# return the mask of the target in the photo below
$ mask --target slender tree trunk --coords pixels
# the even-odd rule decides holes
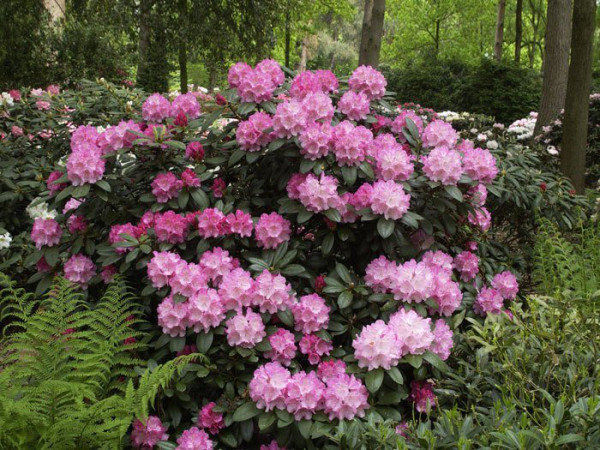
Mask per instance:
[[[188,92],[188,83],[187,60],[187,42],[188,20],[188,9],[187,0],[179,0],[179,14],[180,18],[179,23],[180,23],[179,36],[179,52],[178,57],[180,76],[180,91],[183,95]]]
[[[504,24],[506,5],[506,0],[499,0],[498,6],[495,37],[494,52],[494,57],[497,61],[501,61],[502,57],[502,53],[504,30]]]
[[[374,67],[378,66],[379,62],[385,13],[385,0],[365,0],[365,4],[360,47],[359,54],[359,65],[369,65]]]
[[[523,19],[522,21],[523,5],[523,0],[517,0],[516,7],[515,30],[515,61],[518,65],[520,63],[521,55],[522,37]]]
[[[291,39],[290,16],[289,7],[286,12],[285,21],[285,67],[290,67],[290,49]]]
[[[298,72],[302,72],[306,70],[308,58],[308,41],[307,43],[308,38],[309,37],[305,36],[302,41],[301,44],[301,53],[300,60],[298,68]]]
[[[139,25],[140,29],[139,34],[138,57],[137,78],[137,83],[140,84],[145,79],[148,65],[149,51],[150,47],[151,25],[151,12],[153,0],[141,0],[140,5],[140,20]]]
[[[564,107],[569,69],[569,53],[571,41],[571,0],[548,0],[546,36],[545,43],[545,55],[543,65],[543,82],[538,116],[533,136],[538,136],[544,126],[546,126],[556,118]]]
[[[592,75],[593,47],[596,13],[596,0],[574,0],[571,58],[568,81],[561,153],[561,171],[571,179],[577,193],[583,194],[585,187],[585,164],[588,128],[589,98]]]

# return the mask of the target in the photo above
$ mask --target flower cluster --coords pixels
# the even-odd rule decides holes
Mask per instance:
[[[325,378],[321,375],[324,371],[298,372],[293,375],[284,367],[277,362],[270,362],[259,367],[255,372],[249,385],[251,397],[258,407],[270,411],[274,409],[286,410],[294,416],[296,420],[309,419],[318,411],[323,411],[332,419],[352,419],[356,417],[363,417],[368,406],[367,399],[368,395],[365,386],[356,377],[343,373],[329,374]]]

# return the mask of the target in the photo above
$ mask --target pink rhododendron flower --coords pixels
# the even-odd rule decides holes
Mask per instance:
[[[311,123],[299,134],[300,148],[300,153],[306,158],[312,160],[316,160],[325,156],[329,153],[332,144],[333,128],[328,124]]]
[[[322,121],[325,123],[330,123],[334,113],[334,109],[332,101],[329,95],[319,91],[307,93],[301,101],[305,113],[307,124],[317,121]]]
[[[322,339],[316,335],[312,334],[310,335],[306,335],[302,337],[299,344],[300,352],[308,356],[309,364],[317,365],[321,360],[321,356],[329,354],[333,347],[331,343]]]
[[[431,319],[422,317],[413,310],[406,310],[401,308],[400,310],[390,316],[388,325],[391,331],[395,333],[403,355],[410,354],[415,355],[424,353],[430,346],[434,339],[434,335],[431,329]]]
[[[307,210],[314,212],[320,212],[325,211],[331,208],[336,208],[340,202],[340,198],[337,192],[338,185],[338,181],[335,177],[326,175],[323,172],[319,178],[310,172],[305,179],[297,188],[299,201],[305,206]]]
[[[226,219],[224,214],[219,209],[213,208],[206,208],[199,213],[197,217],[198,228],[200,236],[204,238],[218,237],[224,234],[224,228]]]
[[[450,316],[461,304],[463,296],[459,284],[451,280],[451,272],[445,272],[438,268],[438,272],[434,271],[434,280],[431,297],[438,305],[437,313],[444,316]]]
[[[177,439],[177,445],[176,450],[213,450],[213,443],[206,432],[196,427],[191,428],[183,431],[182,435]]]
[[[275,135],[280,138],[290,138],[294,136],[298,136],[306,127],[307,123],[307,116],[302,102],[295,100],[290,100],[278,104],[273,119],[273,126]]]
[[[270,143],[274,138],[274,134],[272,131],[266,132],[264,131],[273,127],[273,119],[269,114],[262,112],[256,112],[249,117],[247,121],[241,121],[238,126],[236,133],[236,139],[241,149],[243,149],[251,152],[255,151],[259,151]]]
[[[290,294],[291,287],[283,276],[271,273],[266,269],[255,279],[254,290],[253,304],[259,307],[260,312],[268,312],[273,314],[280,310],[283,310],[290,306],[293,298]]]
[[[82,233],[86,231],[88,226],[88,221],[84,216],[76,215],[71,215],[67,220],[67,228],[71,234]]]
[[[18,90],[14,90],[14,89],[9,91],[9,95],[13,98],[14,101],[21,101],[22,96],[20,91]]]
[[[248,309],[244,315],[240,310],[237,314],[226,321],[225,333],[227,337],[227,341],[230,346],[240,346],[246,348],[252,348],[266,336],[265,327],[260,315]]]
[[[153,286],[158,289],[168,285],[170,280],[174,274],[177,267],[181,260],[180,256],[171,252],[160,252],[154,251],[152,258],[147,265],[147,274]]]
[[[151,184],[152,193],[156,198],[158,203],[166,203],[170,200],[177,197],[183,185],[182,181],[177,179],[177,178],[172,172],[158,173]]]
[[[516,277],[512,273],[508,271],[503,272],[495,275],[493,279],[491,284],[494,289],[498,290],[504,299],[510,300],[515,299],[519,289],[518,283]]]
[[[255,70],[264,73],[269,76],[274,85],[278,86],[282,84],[285,80],[285,75],[280,65],[276,60],[272,59],[266,59],[261,61],[256,65]]]
[[[87,284],[93,277],[96,273],[96,266],[90,258],[81,254],[77,254],[70,257],[65,263],[64,268],[65,278],[70,281],[78,284],[87,289]]]
[[[295,342],[294,334],[287,330],[279,328],[276,332],[269,336],[268,340],[271,347],[264,355],[267,358],[280,363],[285,366],[289,366],[296,353],[297,348]]]
[[[475,186],[471,187],[468,192],[469,197],[470,197],[472,202],[474,206],[482,207],[485,205],[487,198],[487,193],[488,195],[487,189],[484,184],[480,183]]]
[[[189,143],[186,147],[186,157],[193,160],[198,161],[202,161],[204,157],[205,153],[203,146],[200,142],[194,141]]]
[[[434,335],[434,339],[430,347],[431,352],[437,354],[442,360],[446,360],[450,356],[451,350],[454,344],[453,339],[453,332],[443,319],[439,319],[435,322]]]
[[[22,128],[15,125],[14,124],[11,128],[11,134],[16,137],[21,136],[23,136],[24,133]]]
[[[423,413],[436,406],[436,399],[433,390],[433,385],[429,382],[425,381],[413,380],[411,383],[411,390],[409,398],[415,403],[415,408],[418,412]]]
[[[407,126],[407,118],[411,120],[415,125],[420,135],[423,133],[423,120],[413,110],[407,109],[399,112],[399,113],[393,121],[391,125],[391,130],[397,135],[401,142],[407,142],[403,132],[402,128]]]
[[[171,110],[170,114],[174,117],[182,113],[189,119],[194,119],[200,116],[201,109],[199,104],[194,93],[189,93],[178,95],[173,101],[171,105]]]
[[[247,307],[251,305],[254,299],[254,280],[250,273],[241,268],[236,268],[223,275],[219,288],[219,296],[223,305],[226,310],[239,310],[243,307]]]
[[[463,167],[464,173],[472,179],[481,181],[483,183],[491,183],[495,178],[498,172],[495,158],[488,150],[479,148],[465,148],[462,150],[463,154]]]
[[[162,423],[160,419],[156,416],[148,416],[144,425],[138,418],[133,423],[133,429],[131,433],[131,440],[133,447],[140,448],[144,450],[151,449],[161,441],[164,441],[168,439],[167,428]]]
[[[349,200],[350,204],[357,210],[368,208],[371,206],[372,197],[373,193],[373,185],[366,183],[362,183],[356,191]]]
[[[344,375],[346,372],[346,364],[341,360],[333,359],[328,361],[323,361],[319,363],[317,372],[318,376],[322,381],[326,383],[330,380],[340,375]]]
[[[414,171],[414,167],[412,161],[413,158],[403,150],[402,146],[394,140],[393,145],[380,146],[375,156],[376,162],[376,170],[378,178],[385,181],[391,180],[398,181],[403,181],[408,180]],[[374,142],[374,146],[377,146],[379,138],[386,135],[380,135]]]
[[[327,90],[323,83],[323,78],[311,71],[304,71],[297,74],[292,81],[289,93],[292,98],[298,99],[302,99],[310,93],[317,92],[326,92]]]
[[[69,156],[66,164],[68,180],[75,186],[79,186],[87,183],[94,184],[102,178],[105,170],[105,161],[98,152],[84,150],[84,151],[73,152]]]
[[[241,76],[237,82],[237,90],[242,102],[250,102],[259,103],[273,99],[273,93],[277,86],[274,82],[270,73],[265,73],[265,71],[255,69],[251,69],[246,71],[241,72]]]
[[[237,88],[239,85],[241,80],[251,71],[252,71],[252,67],[246,63],[242,62],[238,62],[232,66],[229,70],[228,75],[228,82],[231,88]]]
[[[389,260],[384,256],[382,255],[368,264],[365,270],[365,282],[374,292],[383,293],[387,293],[389,292],[396,277],[398,268],[397,264]]]
[[[44,246],[52,247],[59,244],[63,232],[60,226],[56,220],[49,218],[45,219],[38,216],[34,222],[31,233],[31,238],[36,245],[36,247],[39,251]]]
[[[352,344],[355,350],[355,358],[357,359],[359,367],[367,368],[369,371],[382,367],[387,370],[397,365],[399,360],[402,356],[402,346],[398,343],[396,335],[381,319],[364,327],[360,333],[354,340]]]
[[[172,295],[168,295],[159,305],[157,309],[158,321],[158,325],[161,326],[163,333],[170,335],[172,337],[181,337],[185,336],[187,324],[187,318],[189,305],[188,302],[175,302]]]
[[[428,264],[421,262],[417,262],[413,259],[398,266],[396,270],[390,287],[395,299],[407,302],[422,302],[431,297],[434,277],[434,274]]]
[[[452,148],[456,145],[458,139],[458,135],[457,133],[450,124],[442,120],[434,120],[426,126],[422,136],[423,145],[427,147],[440,147],[442,146]]]
[[[306,174],[296,173],[291,175],[290,179],[288,181],[286,188],[289,198],[297,200],[299,199],[299,192],[298,187],[306,180],[307,176]]]
[[[348,80],[348,84],[351,89],[356,92],[360,92],[365,94],[369,100],[378,99],[384,96],[387,83],[384,76],[380,72],[369,66],[362,65],[355,69]]]
[[[364,417],[365,411],[369,408],[368,399],[368,393],[366,388],[362,382],[352,375],[342,374],[327,380],[327,386],[324,392],[323,397],[324,412],[328,415],[330,420],[337,419],[342,420],[344,419],[351,420],[357,417]]]
[[[37,109],[40,110],[44,111],[50,109],[51,105],[50,102],[40,100],[35,103]]]
[[[194,188],[199,187],[201,183],[196,173],[190,168],[186,168],[181,175],[182,187]]]
[[[319,69],[314,72],[320,85],[321,90],[326,93],[337,92],[339,85],[338,79],[332,71],[328,70]]]
[[[52,171],[49,175],[46,183],[51,195],[55,194],[68,186],[66,183],[56,183],[56,181],[62,177],[63,173],[59,171]]]
[[[189,298],[190,297],[201,289],[207,286],[208,279],[199,265],[182,260],[177,263],[174,271],[169,280],[169,284],[172,289],[172,293],[182,295]]]
[[[453,258],[448,254],[442,251],[429,251],[424,253],[420,261],[432,267],[436,267],[440,269],[449,274],[452,272],[453,266]]]
[[[117,272],[117,268],[113,265],[109,265],[102,268],[100,275],[102,279],[105,284],[109,284],[112,283]]]
[[[456,185],[462,174],[461,155],[456,151],[444,146],[437,146],[422,158],[423,164],[423,172],[433,181],[438,181],[445,185]]]
[[[260,446],[260,450],[285,450],[288,448],[284,447],[280,447],[277,442],[276,440],[272,440],[268,445],[264,445],[264,444]]]
[[[291,306],[295,324],[295,330],[300,331],[305,334],[309,334],[314,333],[328,326],[330,309],[323,298],[316,294],[310,294],[300,297],[299,301]]]
[[[210,402],[202,407],[199,413],[198,418],[198,426],[209,430],[209,433],[214,435],[218,434],[219,430],[225,427],[223,416],[223,414],[219,412],[216,412],[213,410],[216,405],[215,402]]]
[[[463,251],[454,258],[454,266],[461,274],[461,280],[465,281],[469,281],[473,279],[479,272],[479,259],[477,255],[473,253],[467,251]]]
[[[226,185],[225,181],[221,178],[215,178],[211,187],[211,188],[214,198],[221,198],[225,195],[226,189]]]
[[[257,368],[254,372],[253,377],[249,384],[249,393],[251,398],[256,404],[258,408],[270,411],[276,408],[284,410],[286,407],[285,392],[287,385],[291,378],[290,372],[278,362],[269,362]]]
[[[215,285],[219,285],[224,275],[228,273],[236,267],[240,265],[238,261],[237,265],[235,259],[230,256],[229,252],[219,247],[213,247],[212,250],[204,252],[200,258],[199,264],[201,265],[205,274]]]
[[[370,100],[365,93],[348,91],[343,94],[337,105],[338,109],[350,119],[356,121],[365,120],[370,111]]]
[[[275,249],[280,244],[290,239],[291,231],[291,225],[289,221],[278,214],[274,212],[269,214],[263,213],[260,217],[255,227],[255,236],[258,246],[267,249]]]
[[[152,122],[160,122],[169,117],[171,109],[171,103],[159,93],[156,93],[149,96],[142,105],[142,115],[145,120]]]
[[[477,226],[480,230],[484,232],[488,231],[491,226],[491,213],[484,207],[476,209],[475,214],[471,213],[468,214],[468,221],[473,225]]]
[[[338,164],[342,166],[358,166],[365,158],[373,142],[373,135],[371,131],[362,126],[354,126],[350,121],[342,121],[333,128],[333,151],[336,157]]]
[[[323,382],[319,380],[314,372],[298,372],[291,377],[287,384],[285,392],[287,412],[294,415],[295,420],[299,421],[303,419],[310,420],[312,416],[320,406],[325,388]]]
[[[398,220],[409,210],[410,194],[405,193],[402,185],[390,180],[391,181],[378,181],[373,184],[373,189],[371,199],[371,209],[376,214],[382,215],[387,219]]]
[[[212,328],[218,327],[225,318],[225,308],[216,290],[210,288],[200,287],[190,298],[188,303],[187,320],[188,326],[193,328],[194,332],[198,333],[202,331],[207,332]],[[228,336],[228,342],[231,342]]]
[[[185,242],[188,229],[188,223],[185,217],[172,211],[167,211],[166,213],[155,215],[155,224],[154,228],[158,242],[165,242],[173,244],[177,244]]]
[[[227,215],[225,219],[225,227],[229,234],[237,234],[241,237],[251,237],[254,226],[251,215],[241,210],[236,210],[235,212]]]
[[[484,316],[489,313],[494,314],[500,314],[504,305],[504,300],[500,292],[496,289],[483,287],[479,293],[473,306],[476,313]]]

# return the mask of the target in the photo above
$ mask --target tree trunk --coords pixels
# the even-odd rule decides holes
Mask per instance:
[[[139,24],[140,28],[139,35],[138,58],[137,77],[136,77],[138,85],[145,80],[148,64],[151,30],[151,12],[153,0],[141,0],[140,5],[140,20]]]
[[[179,52],[178,57],[180,76],[180,91],[183,95],[188,92],[188,83],[187,60],[187,42],[188,20],[188,15],[187,0],[179,0],[179,14],[180,18],[179,23],[180,23],[179,36]]]
[[[305,36],[302,41],[301,44],[301,53],[300,60],[298,68],[298,72],[302,72],[306,70],[308,58],[308,41],[307,43],[308,38],[309,37]]]
[[[289,8],[286,12],[285,21],[285,67],[290,68],[290,46],[291,42],[290,15]]]
[[[522,18],[523,8],[523,0],[517,0],[516,7],[515,30],[515,62],[519,65],[521,57],[522,35],[522,30],[523,22]]]
[[[546,126],[556,118],[564,107],[567,88],[567,82],[569,71],[569,53],[571,41],[571,0],[548,0],[547,21],[545,45],[545,55],[543,65],[543,82],[538,116],[534,132],[535,137],[542,131],[542,127]]]
[[[502,57],[502,53],[504,30],[504,24],[506,5],[506,0],[499,0],[498,4],[498,8],[496,26],[495,40],[494,49],[494,57],[497,61],[501,61]]]
[[[571,58],[569,71],[561,152],[561,171],[571,179],[577,193],[583,194],[585,187],[585,163],[588,127],[589,99],[592,75],[593,47],[596,13],[596,0],[574,0]]]
[[[361,40],[359,54],[359,65],[369,65],[373,67],[377,67],[379,63],[385,12],[385,0],[365,0]]]

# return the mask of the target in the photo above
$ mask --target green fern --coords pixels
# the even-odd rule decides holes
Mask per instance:
[[[138,377],[134,369],[145,364],[136,354],[145,348],[145,336],[134,326],[141,322],[141,309],[122,281],[117,279],[95,305],[84,301],[84,296],[65,280],[59,279],[47,297],[39,302],[23,291],[18,289],[4,276],[0,274],[0,282],[4,288],[1,292],[0,305],[16,331],[4,338],[0,344],[0,448],[17,449],[73,448],[94,449],[122,447],[124,436],[135,417],[146,418],[157,395],[191,362],[207,363],[206,358],[199,354],[182,356],[151,370],[147,369]]]
[[[7,334],[7,331],[25,322],[37,305],[38,302],[34,300],[33,294],[27,293],[23,288],[17,288],[15,283],[7,276],[0,272],[0,324],[4,324],[2,335]]]

